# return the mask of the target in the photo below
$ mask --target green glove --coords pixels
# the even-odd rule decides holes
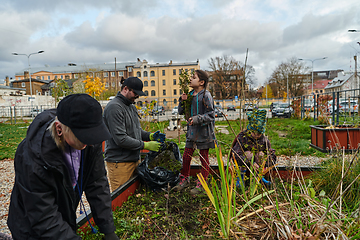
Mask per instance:
[[[161,143],[160,143],[156,141],[150,141],[148,142],[144,142],[144,149],[146,149],[152,151],[158,152],[160,148]]]

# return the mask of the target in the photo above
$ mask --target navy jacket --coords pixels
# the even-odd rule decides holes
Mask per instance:
[[[43,112],[36,117],[28,129],[26,138],[19,145],[14,159],[15,169],[15,181],[10,204],[8,218],[8,225],[14,239],[82,239],[76,233],[76,209],[80,200],[78,190],[74,191],[68,170],[62,158],[62,152],[58,149],[47,128],[54,119],[57,110],[53,109]],[[78,185],[82,185],[91,208],[95,222],[103,233],[107,234],[115,231],[111,207],[111,197],[102,154],[101,144],[87,147],[82,151],[84,161],[80,170]]]

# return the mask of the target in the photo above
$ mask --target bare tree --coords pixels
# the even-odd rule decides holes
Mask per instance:
[[[300,61],[295,57],[289,59],[285,62],[280,63],[273,72],[269,80],[269,84],[275,97],[283,97],[286,92],[287,92],[287,86],[289,91],[289,96],[293,97],[302,95],[306,86],[307,82],[307,78],[305,74],[307,70],[304,63]]]
[[[245,82],[244,79],[244,65],[241,61],[237,61],[236,59],[231,56],[224,55],[221,57],[210,58],[208,61],[211,70],[210,74],[212,79],[212,88],[210,89],[215,96],[221,99],[225,99],[232,98],[236,95],[239,96],[241,92],[242,88],[248,89],[248,85],[253,83],[255,71],[253,67],[248,65],[246,68],[245,77]]]

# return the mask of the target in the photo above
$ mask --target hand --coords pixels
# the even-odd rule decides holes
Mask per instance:
[[[161,131],[157,131],[155,132],[150,134],[150,140],[154,140],[160,142],[164,142],[166,138],[166,135],[165,134],[160,132]]]
[[[150,141],[148,142],[144,142],[144,149],[157,152],[159,151],[161,144],[158,142],[154,141]]]
[[[190,118],[186,121],[188,122],[190,126],[193,125],[193,120],[194,119]]]
[[[119,240],[119,238],[114,232],[112,233],[106,234],[104,238],[104,240]]]
[[[181,96],[181,100],[187,100],[187,94],[183,93]]]

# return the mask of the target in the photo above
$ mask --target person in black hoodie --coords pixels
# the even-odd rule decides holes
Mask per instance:
[[[28,128],[26,137],[19,145],[16,152],[14,161],[15,169],[15,181],[11,197],[8,218],[8,226],[14,239],[82,239],[76,233],[76,210],[84,190],[91,208],[94,219],[101,232],[105,234],[105,239],[120,239],[116,236],[111,207],[111,197],[103,157],[101,143],[111,137],[102,119],[102,109],[98,101],[86,94],[74,94],[66,97],[60,101],[57,108],[45,111],[37,116]]]

